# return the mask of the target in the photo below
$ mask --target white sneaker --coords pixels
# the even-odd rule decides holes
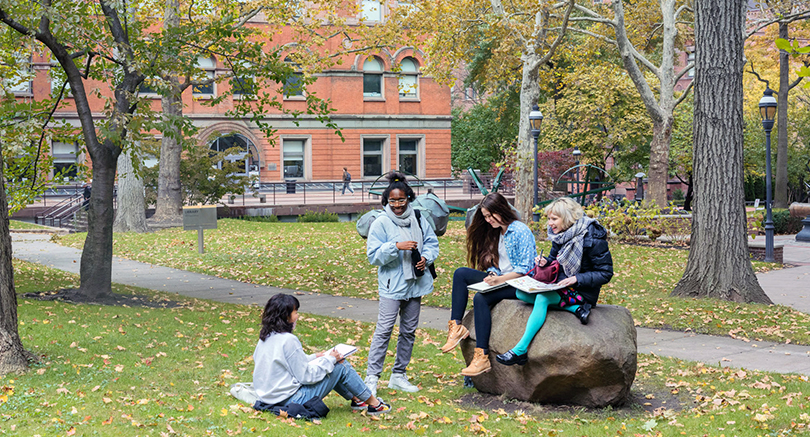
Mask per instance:
[[[379,378],[378,376],[369,375],[365,378],[364,382],[367,388],[368,388],[372,395],[376,397],[377,393],[377,386]]]
[[[420,391],[417,386],[410,383],[407,376],[405,374],[401,374],[393,373],[390,379],[388,387],[394,389],[412,393]]]

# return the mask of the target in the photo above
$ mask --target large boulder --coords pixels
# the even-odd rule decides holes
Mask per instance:
[[[802,218],[810,216],[810,203],[803,203],[793,202],[789,207],[789,212],[792,217],[798,217]]]
[[[495,306],[492,312],[492,329],[489,347],[492,370],[471,379],[479,391],[531,402],[601,407],[619,405],[626,400],[635,377],[637,366],[637,348],[636,331],[631,314],[626,308],[612,305],[599,305],[592,310],[589,325],[582,325],[574,314],[564,311],[549,311],[547,320],[532,342],[528,351],[529,362],[525,365],[504,366],[496,361],[495,356],[505,352],[517,344],[525,330],[526,323],[533,307],[519,300],[504,300]],[[467,365],[472,361],[475,345],[474,314],[469,310],[462,322],[472,334],[460,344]]]

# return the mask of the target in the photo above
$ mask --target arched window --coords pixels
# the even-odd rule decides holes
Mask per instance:
[[[418,98],[418,81],[419,67],[417,63],[413,58],[407,57],[402,60],[400,64],[400,73],[398,85],[400,98]]]
[[[197,63],[197,67],[205,71],[205,75],[197,79],[201,79],[206,83],[198,85],[194,85],[192,88],[194,96],[199,97],[211,96],[212,98],[215,94],[215,85],[214,81],[216,62],[213,58],[205,57],[199,57]]]
[[[296,70],[292,75],[287,76],[284,85],[283,90],[284,98],[304,96],[304,83],[302,80],[302,73],[298,72],[300,65],[296,63],[288,56],[283,61]]]
[[[240,171],[238,174],[243,175],[254,174],[258,176],[258,172],[261,166],[258,151],[252,141],[243,135],[236,133],[221,137],[215,139],[210,143],[209,148],[215,152],[230,152],[223,158],[228,161],[238,163]],[[222,169],[222,160],[217,165],[218,168]]]
[[[382,97],[382,91],[383,65],[381,61],[375,57],[371,56],[366,59],[363,65],[363,93],[364,97]]]

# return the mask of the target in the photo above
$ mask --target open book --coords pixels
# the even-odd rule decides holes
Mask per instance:
[[[508,285],[506,281],[502,283],[497,285],[490,285],[483,281],[469,285],[468,290],[485,293],[490,291],[504,287]]]
[[[518,289],[527,293],[536,293],[561,289],[567,287],[556,284],[550,284],[538,281],[528,276],[523,276],[518,278],[507,280],[506,283]]]
[[[357,351],[357,347],[351,345],[345,344],[337,344],[333,349],[337,351],[341,356],[345,358],[354,353]]]

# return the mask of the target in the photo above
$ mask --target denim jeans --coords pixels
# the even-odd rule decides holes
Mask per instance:
[[[314,397],[321,399],[325,398],[333,389],[345,399],[350,400],[355,397],[365,402],[370,398],[371,394],[364,382],[352,366],[348,362],[344,361],[335,365],[335,369],[322,380],[314,384],[308,385],[302,385],[295,394],[282,403],[286,406],[291,403],[303,404]]]

